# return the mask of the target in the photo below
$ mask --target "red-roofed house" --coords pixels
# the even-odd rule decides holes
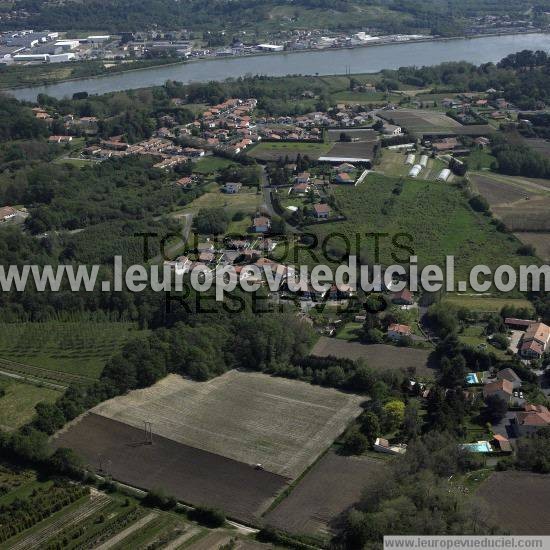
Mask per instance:
[[[485,399],[491,396],[495,395],[499,397],[503,400],[508,403],[513,395],[513,384],[509,380],[503,379],[492,382],[487,383],[483,388],[483,396]]]
[[[394,323],[389,326],[387,333],[388,337],[394,340],[399,340],[402,338],[411,336],[411,328],[407,325]]]
[[[346,184],[350,184],[354,183],[354,179],[353,178],[350,174],[345,172],[341,172],[336,175],[335,180],[338,183]]]
[[[520,343],[519,350],[519,355],[526,359],[537,359],[542,357],[547,348],[550,338],[550,327],[543,323],[536,323],[529,325]]]
[[[330,215],[331,211],[330,206],[327,204],[315,204],[313,207],[316,219],[328,219]]]
[[[17,213],[17,210],[10,206],[5,206],[0,208],[0,222],[5,222],[15,217]]]
[[[270,219],[264,216],[262,216],[254,218],[253,223],[253,227],[255,232],[258,233],[264,233],[268,232],[271,226],[271,222]]]
[[[526,404],[524,407],[524,411],[518,412],[517,411],[515,419],[512,419],[512,430],[519,436],[524,436],[532,434],[542,428],[550,427],[550,411],[545,406],[541,405]]]
[[[403,305],[413,305],[414,301],[412,293],[408,289],[404,289],[393,293],[391,299],[394,304]]]

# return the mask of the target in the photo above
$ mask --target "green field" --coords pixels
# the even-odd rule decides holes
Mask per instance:
[[[31,384],[17,381],[8,377],[0,376],[0,387],[5,391],[5,395],[0,398],[0,429],[5,430],[11,430],[16,429],[28,422],[33,418],[35,411],[35,405],[41,401],[52,402],[56,400],[61,394],[60,392],[52,389]]]
[[[446,255],[455,255],[456,275],[463,276],[473,266],[481,263],[491,266],[506,264],[516,265],[535,260],[530,258],[515,256],[519,241],[514,237],[497,231],[488,217],[477,214],[470,208],[461,190],[454,186],[406,178],[402,180],[371,173],[359,187],[333,186],[333,192],[339,211],[347,217],[346,221],[324,224],[310,229],[322,239],[332,234],[339,234],[351,239],[354,250],[359,249],[363,263],[379,262],[388,266],[397,262],[408,263],[409,252],[392,245],[391,239],[400,233],[407,233],[410,237],[400,236],[397,242],[411,247],[418,258],[419,265],[436,264],[444,268]],[[375,232],[388,233],[390,236],[380,239],[380,258],[375,257],[375,238],[364,234]],[[328,243],[334,248],[343,248],[342,239],[333,239]],[[359,236],[359,248],[355,244],[356,236]],[[306,255],[303,260],[311,264]]]
[[[184,208],[183,213],[192,213],[196,214],[200,209],[207,208],[223,208],[226,212],[230,221],[237,212],[244,214],[243,219],[238,221],[231,221],[228,228],[228,233],[241,234],[246,233],[251,224],[251,216],[256,213],[262,201],[262,195],[257,193],[256,190],[249,191],[246,187],[241,192],[234,194],[230,194],[224,193],[219,190],[203,194]]]
[[[234,162],[229,159],[213,156],[207,156],[200,159],[194,164],[193,168],[193,172],[201,174],[208,174],[213,173],[228,166],[235,164]]]
[[[333,100],[338,103],[349,103],[366,104],[375,103],[398,102],[401,97],[400,95],[383,92],[364,92],[342,91],[332,95]]]
[[[264,160],[276,161],[280,157],[284,157],[288,155],[291,158],[297,154],[309,156],[314,159],[327,153],[331,148],[333,144],[322,142],[263,142],[250,149],[249,156]]]
[[[482,150],[475,150],[469,154],[466,160],[470,170],[486,170],[490,169],[492,165],[496,160],[491,154]]]
[[[359,322],[349,322],[344,325],[338,332],[335,338],[337,338],[349,341],[355,341],[359,340],[359,334],[362,328],[363,324]]]
[[[403,177],[407,176],[412,166],[404,164],[407,156],[405,153],[386,149],[384,149],[379,164],[375,165],[375,170],[387,176]],[[422,170],[417,178],[423,180],[436,180],[439,174],[447,165],[442,161],[436,158],[429,158],[427,167]],[[417,153],[415,156],[415,163],[419,163],[421,155]]]
[[[127,322],[47,322],[37,323],[0,324],[0,358],[63,373],[72,373],[91,378],[98,378],[105,363],[129,339],[141,333],[135,324]]]
[[[533,306],[528,300],[519,298],[513,298],[465,295],[456,293],[457,294],[448,294],[443,298],[442,303],[452,305],[458,307],[463,307],[477,312],[486,313],[499,313],[504,306],[512,306],[518,308],[528,308],[532,310]]]

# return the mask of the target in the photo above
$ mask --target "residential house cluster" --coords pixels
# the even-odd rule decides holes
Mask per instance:
[[[97,157],[104,159],[118,156],[141,155],[154,157],[159,160],[153,167],[168,170],[193,158],[197,158],[203,156],[206,152],[202,149],[187,147],[182,147],[174,144],[171,140],[157,137],[153,137],[135,144],[129,144],[124,141],[124,136],[112,136],[108,139],[100,140],[99,145],[84,148],[83,155]]]
[[[252,117],[252,113],[258,103],[255,98],[244,99],[232,98],[211,107],[207,111],[203,112],[200,118],[188,125],[188,129],[194,128],[200,132],[200,138],[204,140],[205,144],[211,147],[220,149],[234,154],[238,154],[261,138],[254,129],[254,125]]]

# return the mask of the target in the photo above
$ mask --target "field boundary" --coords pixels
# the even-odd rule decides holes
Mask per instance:
[[[95,379],[86,376],[52,370],[42,367],[20,363],[0,357],[0,370],[18,374],[37,378],[37,382],[41,382],[43,380],[50,380],[61,383],[86,383],[93,382]]]

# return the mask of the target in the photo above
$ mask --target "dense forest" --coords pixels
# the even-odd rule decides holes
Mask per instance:
[[[360,25],[372,27],[388,32],[430,31],[436,34],[453,35],[460,33],[465,19],[489,14],[525,18],[527,13],[536,22],[550,7],[549,0],[538,0],[528,5],[507,0],[498,2],[494,0],[469,1],[453,0],[424,0],[419,2],[411,0],[269,0],[213,0],[180,2],[176,0],[153,0],[136,2],[132,0],[95,0],[84,2],[73,1],[55,3],[44,0],[18,0],[15,7],[32,14],[27,18],[21,19],[20,24],[24,26],[45,27],[58,30],[104,30],[110,32],[145,30],[156,26],[164,29],[183,28],[203,30],[231,29],[237,31],[249,26],[253,29],[267,23],[268,30],[275,31],[280,27],[288,26],[288,21],[273,16],[274,8],[285,9],[310,11],[314,17],[318,13],[327,13],[341,16],[322,19],[329,28],[342,28],[357,29]],[[12,19],[2,24],[13,26]]]

